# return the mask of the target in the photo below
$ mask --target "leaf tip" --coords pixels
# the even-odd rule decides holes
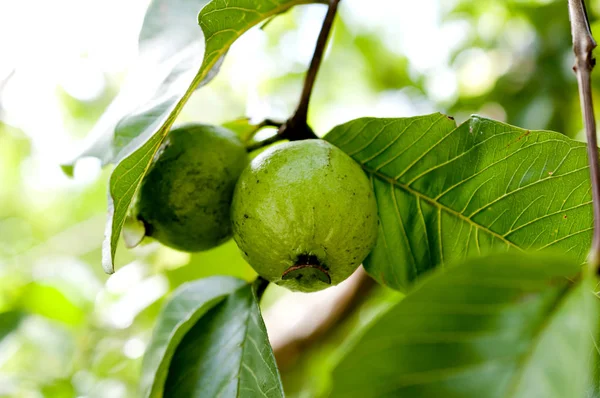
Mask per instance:
[[[111,275],[115,273],[114,265],[111,258],[108,259],[103,259],[102,262],[102,266],[104,271],[107,275]]]
[[[109,275],[113,274],[115,272],[114,265],[114,252],[112,249],[112,245],[110,235],[106,236],[102,245],[102,267],[105,273]]]

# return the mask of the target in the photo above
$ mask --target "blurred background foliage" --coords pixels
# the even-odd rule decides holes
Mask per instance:
[[[164,297],[184,282],[214,274],[228,274],[251,280],[255,272],[241,260],[233,241],[209,252],[189,255],[151,243],[130,251],[119,248],[116,275],[103,275],[100,264],[109,170],[101,170],[95,161],[80,162],[72,180],[62,175],[59,164],[73,152],[116,93],[135,56],[137,36],[148,0],[117,1],[77,0],[0,2],[0,397],[134,397],[143,352]],[[418,2],[383,0],[344,0],[314,96],[310,116],[313,127],[321,136],[337,124],[361,116],[411,116],[436,111],[446,112],[461,121],[476,113],[531,129],[550,129],[581,139],[582,126],[572,62],[570,36],[566,2],[557,0],[422,0]],[[179,120],[224,123],[241,117],[285,119],[294,108],[325,10],[321,5],[298,7],[270,22],[264,30],[254,29],[233,46],[220,75],[208,86],[195,94]],[[329,370],[370,320],[402,296],[380,289],[324,342],[303,353],[301,360],[283,374],[286,390],[290,397],[313,397],[327,385]],[[306,313],[329,299],[328,293],[299,296],[271,287],[265,298],[265,317],[272,341],[307,326]],[[600,16],[600,0],[588,1],[593,22]]]

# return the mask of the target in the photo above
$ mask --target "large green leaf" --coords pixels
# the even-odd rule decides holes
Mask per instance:
[[[381,283],[402,291],[422,273],[441,263],[455,260],[472,253],[478,254],[511,249],[558,249],[583,262],[590,245],[592,233],[592,216],[589,173],[585,145],[554,132],[526,130],[476,116],[457,127],[452,119],[438,113],[414,118],[384,119],[367,118],[355,120],[335,128],[325,138],[339,147],[360,163],[371,178],[377,199],[381,225],[377,245],[365,262],[366,270]]]
[[[534,256],[517,253],[506,253],[493,257],[472,259],[460,266],[439,270],[375,323],[359,340],[333,372],[332,397],[368,397],[529,398],[533,397],[556,398],[585,396],[593,373],[589,359],[593,350],[596,333],[598,302],[592,291],[594,284],[590,279],[577,279],[580,267],[577,263],[554,256]]]
[[[283,390],[273,354],[259,309],[253,286],[246,285],[233,293],[203,316],[185,336],[178,347],[171,362],[164,390],[164,397],[283,397]]]
[[[145,397],[162,397],[165,382],[171,359],[179,343],[195,324],[211,309],[227,298],[231,294],[245,285],[245,281],[229,277],[211,277],[182,285],[168,301],[158,318],[154,332],[145,354],[142,367],[142,374],[140,382],[141,395]]]
[[[108,208],[108,216],[103,253],[103,268],[108,273],[114,272],[114,258],[119,237],[129,208],[145,174],[179,113],[192,94],[194,90],[208,83],[216,74],[226,53],[235,40],[253,26],[296,5],[322,2],[318,0],[233,0],[227,1],[213,0],[205,6],[197,17],[205,37],[205,55],[197,75],[188,78],[187,71],[193,67],[192,58],[174,59],[170,61],[177,79],[173,80],[170,74],[165,80],[169,85],[170,90],[157,89],[157,94],[150,103],[120,121],[115,133],[118,144],[122,149],[115,160],[119,161],[110,178],[110,194]],[[182,50],[182,56],[189,51],[198,51],[195,45]],[[161,41],[165,46],[170,43]]]

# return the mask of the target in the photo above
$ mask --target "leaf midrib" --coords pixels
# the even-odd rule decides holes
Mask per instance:
[[[380,179],[400,188],[417,197],[431,204],[437,208],[445,211],[475,227],[493,236],[507,244],[509,246],[522,251],[524,250],[504,237],[504,236],[482,225],[477,223],[468,217],[453,209],[417,191],[409,186],[398,181],[368,167],[363,165],[364,170]]]
[[[237,371],[237,379],[236,398],[240,398],[241,378],[242,367],[244,363],[244,356],[246,348],[249,331],[249,325],[251,314],[251,301],[246,308],[247,316],[246,314],[246,319],[244,323],[244,335],[243,339],[241,343],[241,349],[240,362]],[[252,299],[252,296],[249,298]]]

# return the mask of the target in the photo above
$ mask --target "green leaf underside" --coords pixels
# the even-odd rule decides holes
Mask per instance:
[[[283,389],[273,354],[252,286],[246,285],[233,293],[209,311],[200,320],[186,335],[173,356],[164,390],[164,397],[284,397]]]
[[[554,132],[526,130],[476,116],[457,127],[452,119],[438,113],[419,117],[392,119],[362,118],[334,128],[325,138],[353,157],[371,178],[377,199],[380,218],[380,234],[375,248],[365,262],[365,268],[378,282],[402,291],[421,274],[439,264],[476,254],[513,249],[555,249],[568,254],[580,262],[584,261],[591,242],[592,228],[591,190],[585,145]]]
[[[115,141],[123,141],[118,145],[122,147],[117,158],[118,163],[110,177],[110,193],[108,209],[108,216],[103,253],[103,267],[106,273],[114,273],[114,258],[120,234],[129,208],[142,180],[180,111],[196,89],[206,84],[216,75],[224,57],[229,48],[242,34],[255,25],[296,5],[322,2],[315,0],[271,0],[267,1],[233,0],[214,0],[205,6],[199,14],[198,19],[205,38],[205,51],[203,60],[198,73],[185,84],[179,79],[173,85],[174,89],[165,93],[160,89],[155,99],[143,109],[124,118],[117,127]],[[184,76],[192,65],[187,58],[183,64],[177,63],[175,68],[177,76]]]
[[[182,285],[173,295],[162,310],[155,327],[152,338],[148,345],[143,361],[140,383],[140,389],[142,397],[162,397],[164,387],[171,359],[178,345],[191,328],[210,310],[246,284],[243,280],[229,277],[211,277]]]
[[[439,270],[373,325],[355,345],[334,371],[332,397],[415,397],[476,398],[584,397],[590,381],[589,359],[593,350],[596,333],[598,302],[592,292],[593,282],[587,279],[574,283],[567,279],[575,277],[580,267],[555,256],[527,256],[517,253],[505,253],[497,256],[472,259],[460,266]]]
[[[133,141],[139,136],[143,137],[153,132],[145,126],[154,119],[164,121],[174,104],[181,97],[192,80],[198,66],[202,61],[204,46],[204,39],[196,18],[198,11],[211,0],[153,0],[148,7],[139,37],[139,53],[136,61],[116,97],[89,134],[88,139],[92,143],[77,157],[95,157],[100,159],[103,164],[116,163],[132,152],[129,144],[136,148],[140,146]],[[66,172],[71,174],[75,161],[62,167]]]

